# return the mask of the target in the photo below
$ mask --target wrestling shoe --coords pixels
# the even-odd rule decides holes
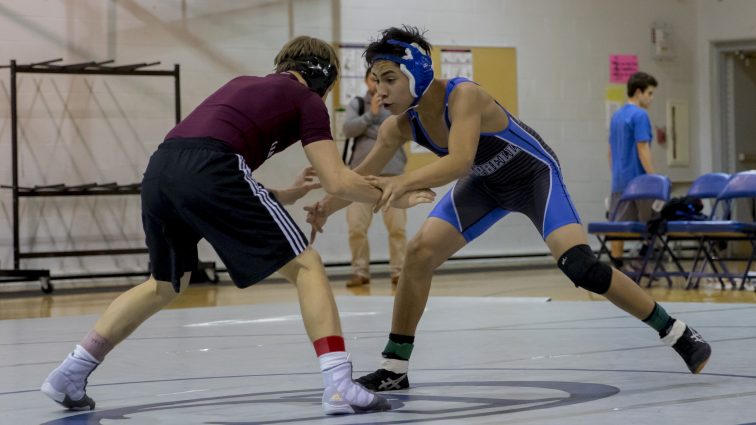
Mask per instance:
[[[75,353],[70,353],[62,363],[48,375],[40,389],[46,396],[70,410],[95,410],[95,401],[86,395],[87,378],[98,365],[96,362],[92,362],[81,358],[75,355]]]
[[[400,390],[409,388],[408,373],[397,373],[381,368],[367,375],[361,377],[356,380],[357,383],[370,390],[378,392],[383,391]]]
[[[362,413],[386,411],[391,409],[390,403],[384,398],[367,390],[352,380],[352,362],[345,362],[327,370],[323,371],[324,383],[325,388],[322,399],[322,406],[326,415],[334,415]]]
[[[671,330],[662,340],[665,344],[669,345],[682,357],[690,371],[695,374],[699,373],[705,366],[711,355],[711,347],[702,337],[698,332],[679,320],[675,320]]]

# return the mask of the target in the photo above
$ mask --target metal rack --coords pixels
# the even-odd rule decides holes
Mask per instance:
[[[51,251],[38,251],[22,252],[20,246],[20,218],[19,213],[20,199],[26,197],[58,197],[81,196],[128,195],[140,194],[140,183],[121,184],[113,183],[92,183],[70,186],[63,183],[51,185],[28,187],[21,186],[19,182],[18,157],[17,75],[21,73],[44,74],[110,75],[119,76],[157,76],[174,77],[175,111],[175,123],[180,122],[180,82],[179,65],[175,64],[173,70],[163,70],[145,69],[161,62],[143,63],[114,66],[112,60],[97,62],[93,61],[63,65],[58,63],[63,59],[55,59],[21,66],[11,59],[10,65],[1,68],[10,68],[11,134],[12,184],[0,187],[12,190],[13,254],[13,270],[0,270],[0,283],[5,282],[27,281],[40,280],[42,292],[49,293],[54,290],[51,279],[73,279],[138,276],[147,276],[150,272],[123,272],[64,275],[52,275],[48,269],[20,269],[21,259],[81,256],[144,254],[148,252],[146,248]],[[199,269],[208,273],[210,282],[217,282],[215,262],[200,262]]]

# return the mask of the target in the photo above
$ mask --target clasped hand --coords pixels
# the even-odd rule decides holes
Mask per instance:
[[[391,197],[387,197],[385,203],[385,208],[391,207],[405,209],[423,203],[432,203],[435,199],[435,192],[429,189],[423,189],[406,191],[402,188],[402,195]],[[311,225],[310,243],[314,242],[317,233],[322,233],[329,214],[323,202],[318,202],[310,206],[305,206],[304,209],[307,213],[306,222]],[[378,211],[381,207],[382,197],[375,206],[374,211]],[[369,176],[365,180],[378,179],[383,179],[380,177]],[[375,186],[379,189],[381,189],[377,182]]]
[[[382,207],[385,212],[396,201],[406,193],[406,188],[402,176],[365,176],[365,180],[373,186],[382,192],[381,196],[374,206],[373,212],[377,212],[381,210]]]

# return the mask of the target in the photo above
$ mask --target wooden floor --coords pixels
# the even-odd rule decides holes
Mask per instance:
[[[600,296],[575,288],[557,268],[506,269],[486,267],[470,267],[439,272],[434,278],[431,296],[516,297],[548,297],[556,301],[580,301],[605,300]],[[127,287],[96,287],[88,289],[57,289],[51,296],[34,291],[0,294],[0,320],[81,315],[102,313],[113,299],[124,291]],[[278,278],[273,278],[242,291],[226,280],[216,285],[208,284],[192,285],[185,294],[169,307],[173,309],[186,308],[293,302],[297,299],[294,287]],[[756,295],[753,291],[721,290],[718,285],[708,284],[697,290],[681,290],[682,282],[676,282],[671,290],[663,283],[658,282],[648,291],[657,301],[664,302],[751,303],[756,303]],[[393,295],[393,288],[385,274],[374,276],[370,285],[355,289],[345,289],[346,274],[331,272],[332,278],[331,284],[335,295],[361,297]]]

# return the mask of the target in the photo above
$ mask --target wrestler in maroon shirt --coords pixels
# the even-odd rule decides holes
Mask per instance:
[[[142,182],[142,216],[150,258],[151,275],[148,280],[124,293],[113,302],[71,354],[47,378],[41,388],[43,393],[69,409],[80,410],[94,409],[95,403],[86,393],[87,378],[108,352],[136,329],[140,324],[183,293],[197,262],[197,243],[203,237],[214,247],[236,285],[244,289],[277,271],[296,285],[305,327],[318,356],[325,383],[322,405],[326,415],[387,410],[390,406],[387,400],[354,383],[351,378],[352,365],[346,352],[337,309],[320,257],[282,206],[284,192],[267,189],[253,179],[251,172],[268,158],[299,140],[327,193],[355,201],[376,202],[382,193],[345,166],[332,140],[325,100],[337,77],[339,65],[334,48],[320,40],[302,35],[288,42],[275,58],[276,74],[263,77],[239,77],[220,88],[170,132],[151,158]],[[397,201],[396,206],[402,208],[433,200],[433,192],[421,189]]]

